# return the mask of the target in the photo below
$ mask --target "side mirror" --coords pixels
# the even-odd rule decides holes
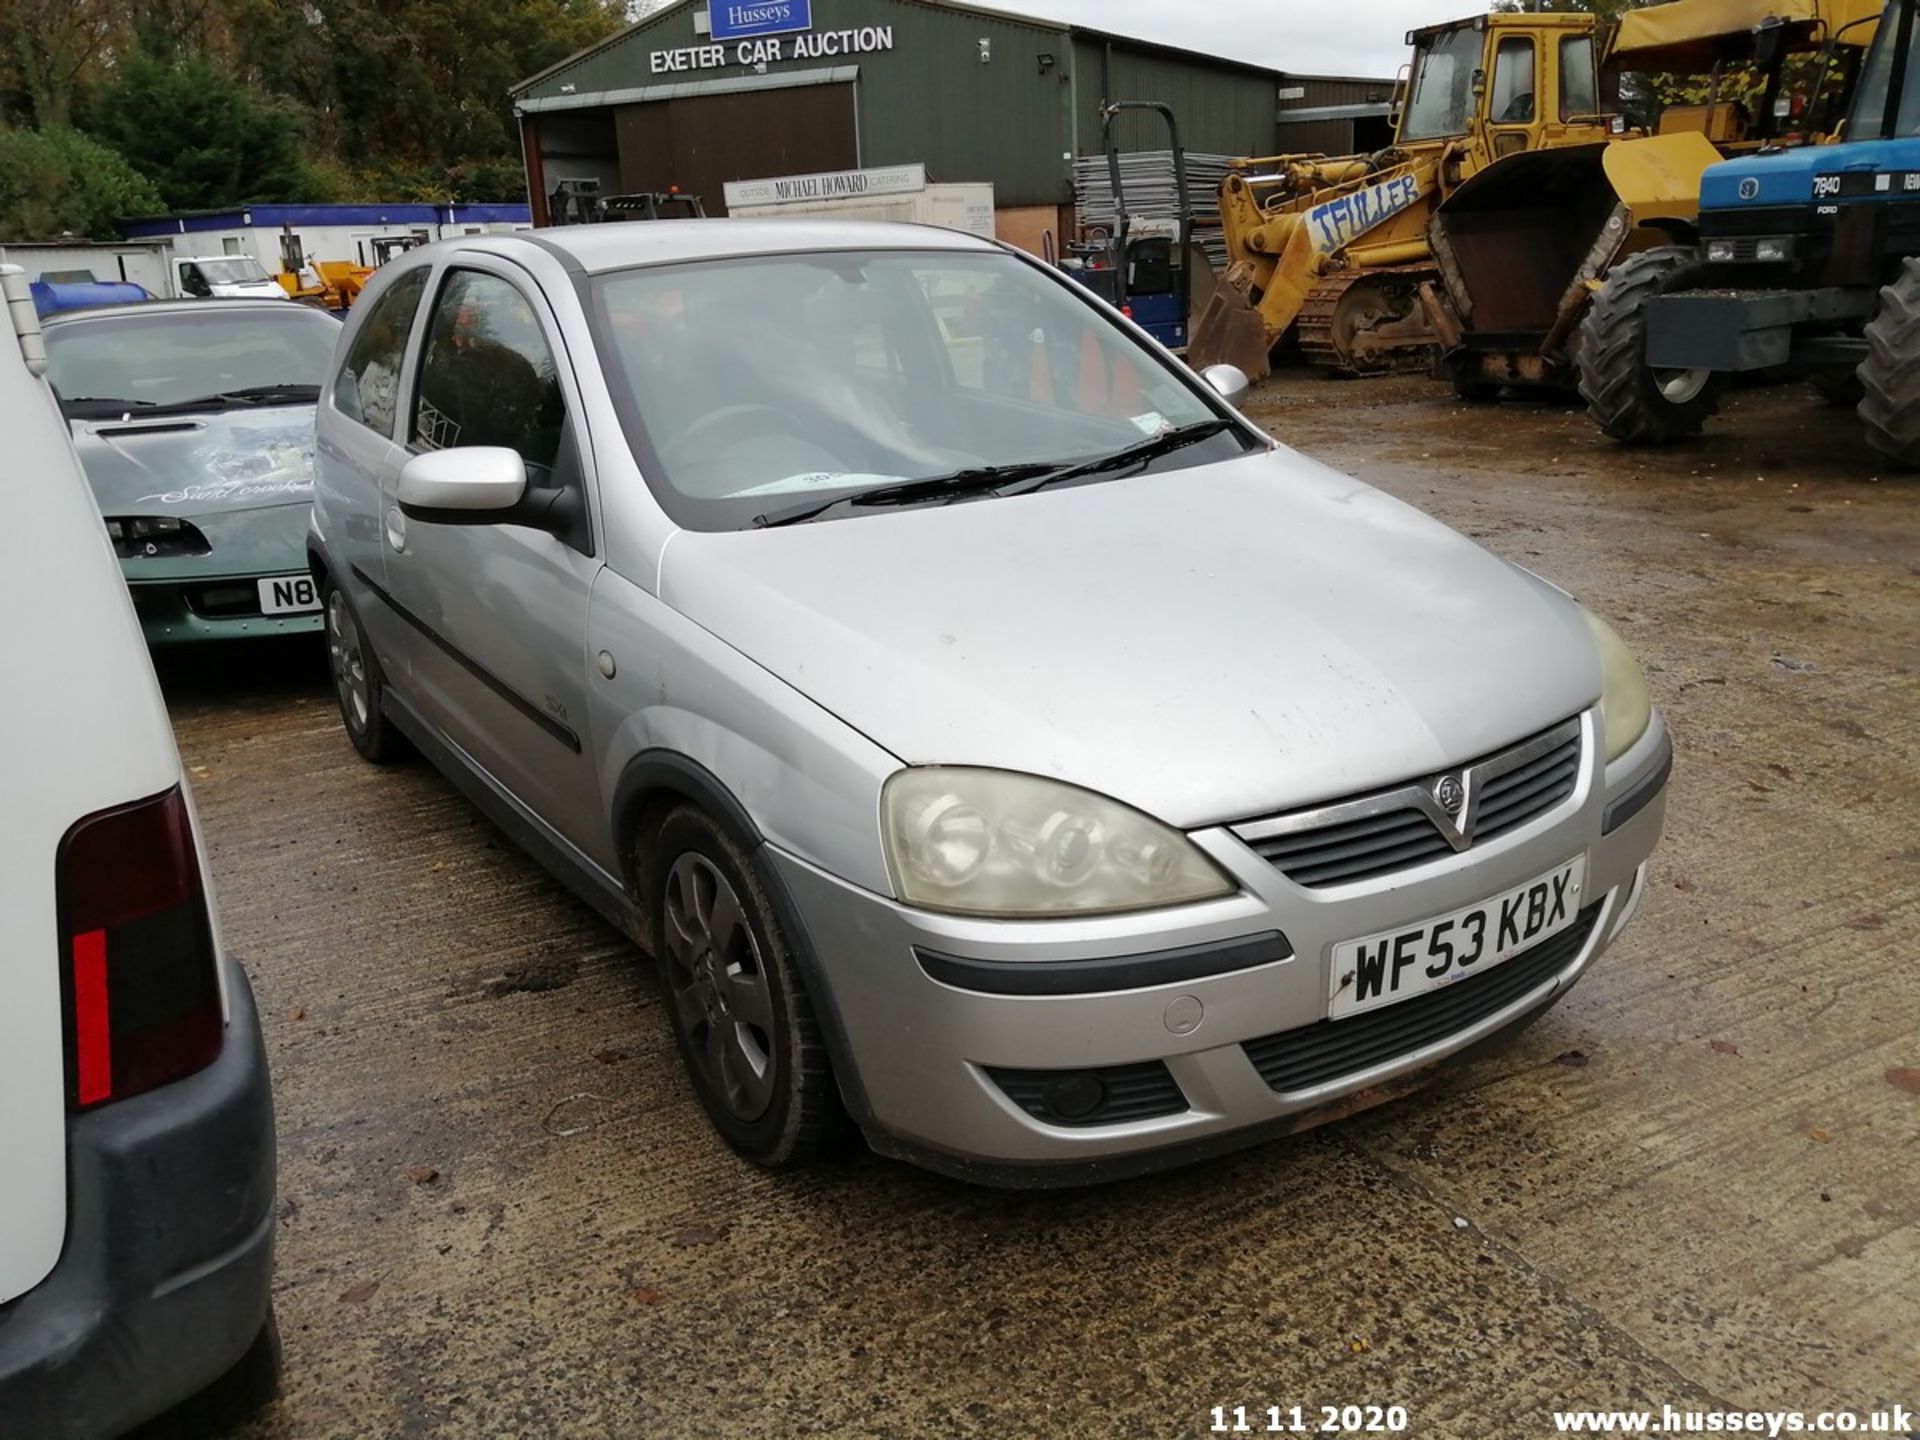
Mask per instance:
[[[1201,378],[1225,401],[1230,404],[1235,403],[1251,389],[1251,381],[1244,371],[1232,364],[1220,363],[1206,367],[1201,373]]]
[[[521,456],[513,449],[488,445],[426,452],[409,459],[398,476],[397,500],[403,514],[422,521],[453,524],[482,524],[504,522],[527,494],[527,473]]]
[[[1487,72],[1483,69],[1477,69],[1472,72],[1471,79],[1471,87],[1473,95],[1477,97],[1484,97],[1487,89]]]

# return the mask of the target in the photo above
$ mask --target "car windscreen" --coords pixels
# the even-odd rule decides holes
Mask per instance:
[[[792,507],[974,472],[1098,458],[1221,416],[1171,362],[1122,329],[1075,288],[1008,254],[929,250],[784,254],[617,271],[593,281],[598,349],[636,456],[664,509],[683,526],[707,530],[746,528]]]
[[[326,314],[305,305],[247,306],[228,311],[217,301],[141,314],[133,311],[47,326],[48,377],[68,412],[115,403],[132,409],[216,407],[237,402],[222,397],[310,399],[318,396],[341,326]]]
[[[195,262],[203,277],[211,284],[233,284],[256,283],[270,278],[259,262],[251,257],[237,257],[222,259],[208,259]]]

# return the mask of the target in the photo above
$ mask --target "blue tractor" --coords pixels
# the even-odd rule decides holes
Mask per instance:
[[[1651,249],[1615,267],[1589,309],[1577,345],[1580,387],[1594,418],[1609,435],[1629,443],[1662,443],[1699,433],[1733,376],[1761,372],[1805,376],[1835,403],[1856,406],[1871,445],[1899,465],[1920,469],[1920,139],[1920,0],[1890,0],[1858,82],[1841,144],[1759,153],[1711,167],[1702,180],[1698,246]]]

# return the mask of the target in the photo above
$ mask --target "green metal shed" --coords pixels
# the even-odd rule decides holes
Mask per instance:
[[[949,0],[682,0],[514,88],[537,224],[546,220],[546,200],[561,179],[595,180],[609,193],[682,187],[721,213],[726,182],[771,176],[923,164],[931,182],[991,182],[1000,233],[1015,243],[1037,242],[1040,229],[1064,230],[1072,197],[1073,156],[1101,151],[1099,104],[1104,98],[1165,100],[1177,112],[1189,150],[1231,154],[1270,153],[1277,139],[1281,75],[1272,69]],[[1126,149],[1163,149],[1166,136],[1143,119],[1127,118],[1120,133]]]

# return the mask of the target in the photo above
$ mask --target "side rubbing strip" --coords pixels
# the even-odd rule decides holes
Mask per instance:
[[[532,723],[576,754],[582,752],[582,743],[577,733],[553,718],[448,641],[435,630],[394,598],[357,566],[353,566],[352,574],[402,620],[432,643]]]

